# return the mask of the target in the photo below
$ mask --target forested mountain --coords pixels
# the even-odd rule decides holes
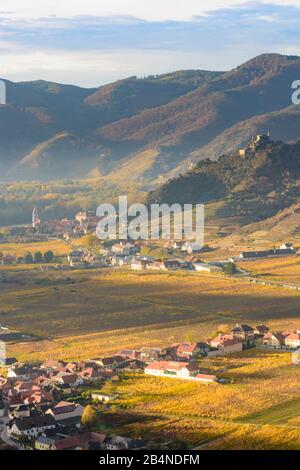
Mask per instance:
[[[154,185],[188,170],[194,162],[207,158],[215,159],[219,155],[236,149],[245,144],[253,134],[271,131],[272,138],[287,141],[300,139],[300,109],[291,103],[291,83],[300,78],[300,57],[275,54],[263,54],[228,72],[180,71],[164,75],[141,78],[133,77],[94,89],[89,89],[41,81],[25,83],[14,83],[7,81],[7,105],[0,105],[0,169],[2,181],[25,180],[36,180],[45,181],[66,178],[104,177],[118,182],[128,178]]]

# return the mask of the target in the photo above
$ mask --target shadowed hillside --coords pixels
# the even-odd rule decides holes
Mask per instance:
[[[281,209],[285,208],[299,201],[300,157],[300,141],[294,144],[285,144],[281,142],[272,142],[266,138],[266,142],[257,144],[256,149],[246,157],[240,156],[239,152],[233,152],[221,157],[216,161],[207,160],[199,162],[194,169],[185,175],[168,181],[165,185],[150,193],[148,199],[148,203],[202,203],[213,204],[217,207],[214,215],[221,217],[244,216],[253,221],[260,220],[271,216]]]
[[[156,184],[169,177],[179,175],[191,168],[191,164],[207,157],[214,158],[218,155],[234,150],[245,143],[253,133],[271,131],[273,138],[287,141],[300,139],[298,106],[291,106],[291,83],[300,76],[300,57],[264,54],[226,73],[201,71],[182,71],[139,79],[132,77],[98,88],[88,89],[42,81],[19,83],[7,82],[8,105],[0,106],[0,131],[2,138],[0,153],[0,170],[3,180],[48,180],[60,178],[86,177],[90,175],[100,175],[122,181],[128,169],[133,180],[143,179],[146,184]],[[57,139],[61,134],[66,137]]]

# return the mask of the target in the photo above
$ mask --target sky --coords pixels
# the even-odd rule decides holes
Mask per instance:
[[[140,76],[163,73],[181,69],[228,70],[261,53],[272,52],[300,55],[300,0],[275,0],[247,2],[240,0],[141,0],[76,0],[65,2],[58,0],[0,0],[0,77],[16,81],[41,79],[90,87],[98,86],[133,75]]]

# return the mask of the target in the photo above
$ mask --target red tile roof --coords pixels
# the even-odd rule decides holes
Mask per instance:
[[[156,361],[148,365],[146,369],[155,370],[165,370],[180,371],[181,369],[189,366],[189,363],[187,362],[166,361],[165,361]]]

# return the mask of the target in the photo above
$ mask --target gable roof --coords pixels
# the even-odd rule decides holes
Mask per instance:
[[[13,424],[15,424],[20,431],[25,431],[30,430],[33,428],[41,428],[51,426],[56,426],[56,423],[53,417],[49,415],[46,415],[42,416],[33,416],[18,418],[15,420]]]
[[[93,432],[79,435],[72,436],[62,439],[59,440],[55,442],[55,448],[58,450],[64,450],[73,449],[79,447],[83,447],[91,443],[97,443],[102,444],[105,440],[107,436],[105,434],[91,433]]]
[[[246,324],[240,324],[242,325],[237,325],[230,331],[235,332],[240,332],[247,333],[254,332],[254,329],[250,326]]]
[[[290,335],[285,338],[285,340],[298,341],[300,341],[300,334],[296,333],[291,333]]]
[[[155,370],[162,370],[162,371],[166,370],[175,371],[179,371],[184,368],[188,368],[189,364],[188,362],[165,361],[164,361],[156,361],[148,365],[146,369]]]
[[[76,403],[73,403],[62,401],[53,407],[49,409],[55,416],[58,415],[62,414],[69,413],[73,412],[77,407]]]

